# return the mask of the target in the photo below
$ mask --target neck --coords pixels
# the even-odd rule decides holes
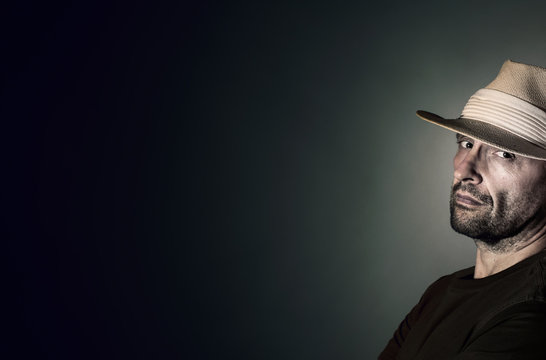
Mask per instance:
[[[508,268],[533,255],[538,253],[546,248],[546,223],[535,232],[533,236],[529,236],[525,239],[504,239],[512,245],[500,251],[494,249],[480,241],[476,241],[477,247],[476,264],[474,274],[475,279],[483,278],[500,272]]]

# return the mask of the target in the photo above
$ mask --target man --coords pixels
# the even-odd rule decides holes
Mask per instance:
[[[475,266],[440,278],[427,289],[418,303],[401,323],[378,359],[546,359],[546,236],[546,69],[507,60],[495,80],[472,96],[458,119],[448,119],[423,111],[417,111],[418,117],[456,132],[458,148],[454,160],[454,177],[450,202],[451,225],[455,231],[474,239],[477,249]]]

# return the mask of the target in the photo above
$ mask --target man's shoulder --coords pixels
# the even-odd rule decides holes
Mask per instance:
[[[537,254],[536,255],[537,262],[539,263],[542,269],[545,269],[546,267],[546,249],[543,250]]]
[[[420,302],[424,304],[429,303],[431,299],[436,298],[445,294],[452,285],[455,282],[459,279],[470,278],[473,276],[474,271],[474,267],[471,267],[459,270],[447,275],[442,276],[430,284],[426,289],[421,298]]]
[[[446,275],[442,276],[432,283],[429,287],[429,289],[434,288],[439,288],[449,286],[449,284],[458,279],[472,279],[474,272],[474,266],[465,268]]]
[[[494,275],[497,278],[502,278],[512,274],[518,273],[519,275],[523,274],[526,276],[538,275],[540,277],[544,277],[546,284],[546,249],[529,257]],[[430,285],[433,286],[446,285],[453,281],[472,280],[474,276],[475,267],[471,266],[440,277]]]

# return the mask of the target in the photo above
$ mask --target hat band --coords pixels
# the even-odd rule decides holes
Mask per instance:
[[[461,118],[476,120],[496,126],[512,133],[546,150],[546,112],[539,108],[529,103],[514,96],[492,89],[479,89],[469,100],[462,111]]]

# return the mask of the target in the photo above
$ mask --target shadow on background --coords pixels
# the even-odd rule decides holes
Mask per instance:
[[[371,359],[377,356],[399,322],[429,283],[444,274],[473,264],[473,243],[449,230],[447,205],[455,136],[415,118],[414,111],[421,108],[448,116],[457,116],[470,95],[493,79],[505,58],[546,66],[545,2],[460,1],[449,3],[428,2],[348,3],[307,2],[269,3],[200,2],[172,4],[22,3],[4,11],[3,33],[4,57],[1,114],[5,127],[5,173],[7,297],[11,301],[5,351],[12,358],[42,358],[241,359]]]

